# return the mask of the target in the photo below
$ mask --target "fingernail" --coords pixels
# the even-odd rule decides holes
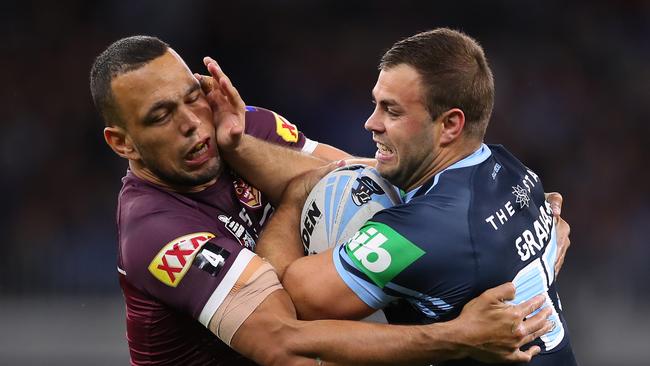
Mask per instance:
[[[556,327],[556,325],[555,321],[548,321],[549,324],[550,322],[551,329],[550,327],[549,332],[553,331]]]
[[[337,167],[342,167],[346,165],[346,161],[344,160],[339,160],[336,164]]]

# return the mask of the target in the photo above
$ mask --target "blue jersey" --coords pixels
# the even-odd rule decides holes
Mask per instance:
[[[539,177],[502,147],[482,145],[476,152],[437,174],[420,187],[406,194],[405,203],[379,212],[348,241],[334,250],[334,261],[337,271],[346,283],[365,303],[374,308],[383,308],[390,323],[428,323],[452,319],[458,315],[466,303],[487,289],[509,281],[514,282],[517,291],[514,303],[521,303],[539,294],[546,295],[546,305],[553,309],[550,319],[557,324],[553,330],[532,343],[541,346],[542,352],[531,364],[540,365],[575,365],[560,301],[555,288],[554,266],[557,254],[557,247],[554,220]],[[459,364],[475,364],[474,360],[461,360]]]

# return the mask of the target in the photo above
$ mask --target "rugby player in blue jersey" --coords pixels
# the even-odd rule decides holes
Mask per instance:
[[[502,306],[497,299],[509,296],[509,288],[502,286],[486,292],[468,305],[459,318],[446,323],[405,327],[338,321],[297,321],[294,308],[271,266],[253,252],[257,246],[275,238],[283,226],[282,216],[271,216],[273,196],[264,195],[222,163],[217,147],[214,120],[226,123],[234,116],[246,122],[246,136],[252,136],[314,155],[329,157],[342,153],[307,140],[295,127],[273,112],[259,108],[245,107],[227,80],[217,77],[227,96],[226,100],[215,97],[220,89],[210,94],[211,110],[207,97],[181,57],[162,41],[154,37],[135,36],[116,41],[96,59],[91,72],[91,91],[96,105],[106,124],[104,135],[106,142],[117,155],[127,160],[129,165],[118,200],[118,272],[126,303],[127,333],[132,365],[246,365],[251,363],[282,365],[345,364],[411,364],[432,359],[447,359],[470,355],[477,357],[489,355],[500,360],[527,360],[540,349],[521,352],[516,346],[551,328],[543,312],[535,316],[535,321],[523,322],[522,317],[542,305],[541,297],[514,308]],[[293,163],[276,172],[279,178],[299,172],[303,164]],[[236,351],[250,359],[245,361]]]
[[[517,304],[541,294],[545,299],[545,311],[550,311],[549,320],[555,324],[553,329],[522,348],[540,347],[542,351],[531,363],[537,365],[576,365],[555,283],[565,250],[558,247],[558,221],[545,197],[540,178],[501,146],[484,144],[483,140],[493,107],[494,85],[492,74],[482,49],[477,42],[463,33],[444,28],[421,33],[398,42],[381,58],[379,78],[372,92],[375,108],[365,125],[377,144],[376,167],[381,174],[404,192],[402,204],[379,212],[348,241],[327,252],[293,261],[289,254],[300,248],[299,215],[306,189],[304,179],[289,186],[275,215],[286,224],[275,232],[275,239],[258,246],[258,251],[271,261],[282,276],[282,282],[296,305],[299,316],[305,319],[334,318],[352,319],[367,316],[377,309],[384,309],[390,323],[422,324],[454,319],[468,301],[487,289],[507,281],[513,282],[517,294],[508,303]],[[241,125],[219,125],[217,135],[225,157],[241,170],[248,170],[262,181],[281,154],[275,152],[265,163],[259,155],[246,154],[254,143],[236,134]],[[448,362],[462,365],[481,364],[475,360],[467,358]],[[251,177],[252,182],[264,190],[264,182]],[[563,231],[569,227],[562,222]]]

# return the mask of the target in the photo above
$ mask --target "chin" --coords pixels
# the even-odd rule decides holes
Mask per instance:
[[[378,163],[376,167],[376,169],[381,176],[392,184],[395,185],[395,179],[397,175],[396,173],[396,169],[392,169],[383,164],[379,163]]]
[[[219,175],[221,171],[221,164],[217,162],[214,164],[210,164],[210,166],[206,166],[199,170],[191,172],[184,171],[180,171],[173,172],[160,169],[156,166],[151,166],[150,170],[163,181],[174,186],[189,187],[193,187],[202,185],[208,183]]]
[[[194,185],[201,185],[209,182],[214,179],[218,177],[221,171],[221,165],[217,163],[208,167],[207,167],[193,176],[192,179],[194,181]]]

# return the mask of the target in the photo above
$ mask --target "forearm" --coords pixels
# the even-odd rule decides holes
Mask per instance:
[[[276,145],[260,140],[248,135],[243,135],[239,144],[236,149],[220,151],[223,158],[233,169],[249,183],[259,189],[274,203],[278,203],[286,186],[291,179],[311,169],[324,165],[327,161],[285,147]]]
[[[294,261],[304,255],[304,251],[299,236],[299,228],[300,206],[292,204],[280,204],[264,229],[256,246],[255,252],[260,256],[266,259],[274,267],[279,278],[282,279],[287,267]]]
[[[427,365],[433,362],[463,357],[467,355],[465,346],[455,340],[459,327],[450,326],[453,322],[416,326],[398,326],[350,321],[323,320],[319,321],[297,321],[290,300],[286,292],[279,290],[270,294],[243,323],[233,336],[231,346],[240,353],[262,365],[307,365],[312,366],[317,365],[319,360],[325,365]]]
[[[445,360],[460,358],[468,355],[463,351],[465,347],[455,341],[453,326],[448,323],[441,323],[424,326],[399,326],[360,322],[324,320],[323,321],[297,322],[295,329],[288,330],[292,333],[287,340],[288,355],[319,359],[325,364],[330,365],[415,365],[420,364],[427,365]]]

